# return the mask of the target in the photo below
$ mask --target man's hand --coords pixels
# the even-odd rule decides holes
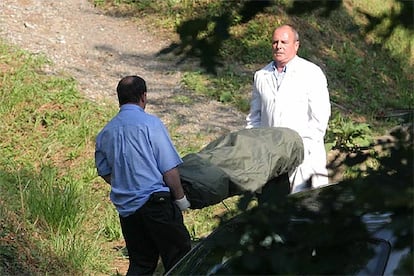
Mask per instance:
[[[174,201],[177,206],[178,206],[181,211],[184,211],[188,209],[191,205],[189,201],[187,199],[185,195],[180,199],[178,199]]]

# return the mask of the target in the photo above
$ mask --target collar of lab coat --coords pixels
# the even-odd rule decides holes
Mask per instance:
[[[299,58],[296,54],[285,66],[283,69],[283,73],[285,73],[289,71],[293,70],[295,64],[297,59]],[[273,71],[277,70],[276,63],[277,62],[273,61],[269,64],[270,66],[272,71]],[[267,65],[266,67],[268,67]]]

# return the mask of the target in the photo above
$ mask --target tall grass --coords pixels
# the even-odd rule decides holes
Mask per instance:
[[[65,271],[73,273],[104,268],[104,260],[99,255],[102,239],[91,231],[85,231],[92,229],[96,214],[96,201],[92,200],[93,195],[92,184],[95,177],[92,159],[93,138],[102,122],[91,118],[107,118],[108,110],[103,110],[82,98],[77,90],[74,80],[62,77],[48,76],[41,73],[42,66],[49,62],[43,56],[35,56],[0,43],[0,114],[2,122],[0,129],[0,189],[2,196],[1,205],[7,206],[7,210],[18,215],[18,227],[13,234],[18,236],[30,234],[33,238],[32,248],[27,249],[1,244],[0,253],[2,257],[10,250],[15,250],[15,255],[26,254],[35,259],[49,258],[56,260],[57,266],[43,266],[41,259],[32,269],[50,273]],[[10,221],[8,216],[2,218],[5,224],[15,224],[16,220]],[[10,233],[5,233],[1,228],[0,234],[6,242]]]

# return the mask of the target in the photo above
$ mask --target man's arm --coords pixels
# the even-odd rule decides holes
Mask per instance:
[[[176,167],[164,173],[163,178],[164,176],[164,181],[168,187],[169,187],[174,198],[175,199],[180,199],[184,197],[184,191],[181,184],[181,181],[178,169]]]
[[[250,102],[250,111],[246,118],[246,128],[249,129],[260,126],[261,122],[261,98],[256,88],[256,80],[257,74],[256,72],[254,79],[253,89]]]
[[[100,149],[99,136],[98,136],[96,144],[95,155],[95,167],[96,165],[98,175],[102,177],[105,181],[107,183],[111,186],[111,174],[112,170],[108,163],[105,153]]]
[[[330,104],[329,93],[327,86],[327,80],[323,72],[318,68],[315,73],[311,90],[311,93],[309,93],[309,105],[311,114],[308,126],[310,131],[309,136],[313,139],[317,140],[322,139],[322,142],[326,131],[331,112],[331,108]]]
[[[183,211],[190,207],[190,203],[187,199],[186,197],[182,186],[180,177],[179,172],[177,167],[174,168],[164,173],[163,177],[166,184],[169,187],[172,194],[175,200],[175,202],[182,211]]]

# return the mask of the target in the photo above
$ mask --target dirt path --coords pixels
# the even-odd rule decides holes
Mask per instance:
[[[89,98],[98,102],[105,98],[116,100],[115,89],[117,83],[122,76],[133,74],[138,74],[147,80],[148,89],[150,93],[149,98],[148,112],[156,114],[168,125],[174,125],[176,131],[184,135],[192,136],[197,133],[212,139],[223,133],[243,127],[245,115],[232,108],[223,105],[215,101],[209,101],[202,98],[196,99],[190,104],[178,104],[176,99],[178,95],[186,94],[180,84],[182,74],[173,61],[161,60],[155,56],[158,51],[170,44],[174,34],[169,37],[161,37],[128,18],[117,18],[104,15],[96,9],[86,0],[68,0],[64,1],[44,0],[0,0],[1,15],[0,20],[0,36],[8,41],[34,53],[45,54],[54,62],[53,66],[47,69],[51,73],[64,73],[76,79],[79,84],[79,90]]]
[[[0,37],[9,43],[37,54],[45,54],[54,64],[45,70],[50,74],[64,74],[73,77],[78,83],[79,90],[88,98],[98,103],[107,98],[117,106],[115,90],[116,84],[123,75],[137,74],[147,80],[149,96],[148,112],[158,115],[168,127],[189,141],[201,138],[209,142],[223,133],[243,128],[245,115],[232,108],[204,98],[191,96],[191,103],[181,104],[176,102],[177,96],[189,95],[180,84],[182,73],[172,60],[159,59],[155,56],[158,51],[171,43],[171,37],[161,37],[128,18],[117,18],[104,15],[86,0],[67,0],[63,1],[47,0],[0,0]],[[126,273],[127,260],[120,258],[113,265],[114,272]]]

